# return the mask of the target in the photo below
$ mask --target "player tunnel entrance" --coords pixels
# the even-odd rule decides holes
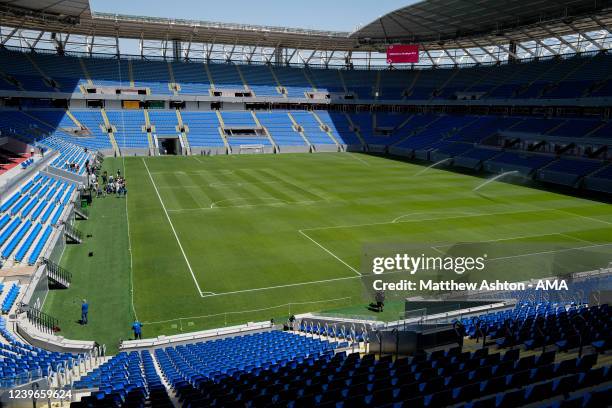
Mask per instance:
[[[180,140],[177,136],[173,137],[159,136],[157,137],[159,153],[161,155],[181,155],[182,150]]]

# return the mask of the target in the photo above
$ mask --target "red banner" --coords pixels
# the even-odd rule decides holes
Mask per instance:
[[[391,64],[394,63],[419,63],[419,45],[392,45],[387,48],[387,63]]]

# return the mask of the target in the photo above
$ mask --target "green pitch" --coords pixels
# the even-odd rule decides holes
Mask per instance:
[[[348,310],[352,313],[365,313],[371,277],[362,266],[364,252],[373,245],[408,243],[444,252],[454,244],[462,242],[484,242],[506,268],[500,268],[497,278],[520,280],[550,274],[551,270],[525,267],[525,259],[570,260],[570,269],[597,268],[609,253],[609,240],[612,235],[612,207],[608,204],[506,183],[493,183],[477,193],[471,191],[485,179],[442,170],[430,170],[420,175],[423,166],[363,154],[308,154],[106,159],[105,167],[110,173],[122,168],[128,182],[128,198],[108,197],[94,201],[91,219],[78,227],[94,235],[81,245],[67,247],[62,264],[75,274],[75,282],[69,290],[51,292],[45,310],[62,321],[63,335],[75,338],[91,338],[110,344],[129,336],[129,325],[135,313],[144,324],[145,337],[178,333],[273,318],[284,319],[291,313],[326,310]],[[73,300],[87,296],[91,306],[90,327],[77,326],[78,307]],[[504,243],[503,250],[494,248],[492,243]],[[94,258],[86,257],[93,249]]]

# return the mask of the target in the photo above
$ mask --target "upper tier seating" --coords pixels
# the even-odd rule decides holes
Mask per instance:
[[[165,95],[176,93],[208,95],[213,87],[218,90],[252,90],[255,96],[283,97],[279,92],[284,87],[289,98],[305,98],[308,91],[330,92],[334,94],[351,94],[358,99],[399,100],[458,99],[463,94],[477,94],[483,98],[519,98],[523,99],[601,97],[612,95],[612,84],[605,72],[612,66],[612,56],[604,53],[583,55],[529,62],[525,61],[498,66],[412,70],[349,70],[283,67],[212,62],[208,64],[101,58],[81,58],[43,54],[27,54],[3,49],[2,56],[5,63],[0,70],[0,89],[45,92],[75,92],[92,87],[135,87],[148,89],[152,94]]]
[[[278,91],[276,82],[271,72],[271,68],[267,66],[247,65],[240,65],[238,68],[242,74],[242,75],[250,90],[252,90],[257,97],[280,97],[281,95]]]
[[[149,88],[153,94],[158,94],[162,95],[167,94],[172,94],[169,86],[170,82],[168,63],[159,61],[149,61],[131,60],[131,73],[133,82],[136,87],[140,87]]]
[[[171,66],[174,76],[175,81],[180,85],[180,94],[188,94],[209,95],[210,83],[203,64],[189,64],[176,62],[172,62]]]
[[[212,84],[213,84],[215,89],[245,90],[245,85],[236,66],[232,62],[227,64],[208,64],[208,70]]]

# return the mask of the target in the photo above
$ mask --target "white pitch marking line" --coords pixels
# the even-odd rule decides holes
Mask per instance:
[[[372,165],[360,157],[351,153],[345,153],[347,154],[354,159],[368,166],[370,166]]]
[[[584,240],[561,233],[547,233],[549,234],[544,234],[524,235],[505,238],[495,239],[490,240],[469,242],[465,242],[465,244],[473,244],[486,243],[506,241],[514,240],[516,239],[533,238],[558,235],[566,237],[577,241],[581,241],[586,243],[593,244],[593,242],[588,241]],[[431,249],[433,249],[458,245],[461,245],[463,243],[456,243],[452,244],[437,245]]]
[[[565,248],[556,250],[544,251],[532,253],[521,254],[509,256],[494,258],[489,259],[489,261],[502,260],[522,257],[534,255],[538,255],[555,253],[560,252],[569,252],[567,251],[586,249],[593,248],[609,246],[612,246],[612,242],[607,244],[598,244],[572,248]]]
[[[576,217],[577,217],[590,220],[609,225],[612,225],[612,222],[607,221],[591,217],[578,214],[570,212],[560,209],[553,209],[555,210],[562,213]]]
[[[169,209],[168,212],[175,213],[201,211],[219,210],[223,209],[244,208],[269,207],[281,206],[300,205],[311,205],[316,204],[322,202],[329,202],[326,200],[304,200],[306,201],[284,202],[278,202],[255,204],[236,205],[226,206],[203,207],[180,209]]]
[[[430,248],[439,253],[443,255],[445,255],[447,254],[443,251],[438,248],[440,247],[435,246],[431,246]]]
[[[294,302],[262,308],[255,309],[249,310],[233,311],[200,316],[182,317],[160,321],[150,322],[143,322],[143,324],[158,324],[165,323],[174,322],[178,320],[193,320],[212,317],[227,315],[232,314],[238,314],[258,312],[280,308],[293,305],[305,305],[321,303],[325,303],[334,302],[342,300],[351,300],[351,297],[342,297],[344,298],[326,299],[317,301],[303,302]]]
[[[344,225],[325,227],[316,227],[312,228],[302,229],[302,231],[312,231],[323,230],[336,229],[351,228],[382,225],[395,224],[418,222],[431,221],[436,221],[457,219],[466,218],[487,216],[521,214],[525,213],[536,212],[532,210],[526,211],[512,211],[504,212],[488,213],[484,213],[451,217],[441,217],[420,219],[416,220],[398,221],[397,222],[389,221],[373,223],[369,223],[348,225]]]
[[[200,163],[204,164],[204,162],[199,159],[196,155],[192,155],[191,157],[192,157],[197,161]]]
[[[277,204],[286,204],[289,202],[284,200],[276,198],[271,197],[269,198],[253,198],[239,197],[237,198],[233,198],[216,201],[211,203],[210,206],[211,209],[216,208],[215,206],[220,203],[226,202],[243,201],[254,199],[264,200],[269,201],[273,201]],[[258,204],[253,204],[256,205]]]
[[[333,278],[322,280],[305,282],[265,287],[225,292],[218,293],[202,296],[203,298],[237,294],[270,290],[285,288],[303,286],[323,283],[327,283],[348,280],[359,279],[363,277],[360,275],[358,276],[353,276],[337,278]]]
[[[402,219],[408,217],[417,215],[430,214],[434,214],[436,213],[428,212],[418,212],[416,213],[411,213],[400,216],[394,219],[391,223],[397,223]],[[475,213],[471,212],[453,211],[449,212],[445,212],[448,214],[454,214],[473,215],[478,215]],[[445,217],[441,217],[438,219],[445,219]]]
[[[595,244],[595,242],[594,242],[580,238],[571,236],[563,233],[562,233],[557,234],[571,239],[572,239],[586,243],[591,244]]]
[[[220,188],[241,187],[246,185],[248,186],[252,185],[269,184],[278,184],[281,182],[279,181],[258,181],[256,182],[241,182],[215,183],[211,183],[210,182],[209,187],[216,188]]]
[[[152,184],[158,197],[160,203],[167,219],[184,258],[200,296],[203,296],[203,293],[196,278],[192,268],[184,250],[177,233],[173,224],[163,201],[156,185],[150,172],[145,160],[142,159]],[[205,293],[211,293],[210,291]]]
[[[137,315],[134,304],[134,294],[133,271],[133,257],[131,241],[131,236],[129,224],[128,198],[126,194],[125,195],[126,224],[127,228],[128,242],[128,249],[130,256],[130,285],[131,305],[134,316],[137,320]],[[126,175],[125,158],[123,158],[123,173],[124,177],[128,177]]]
[[[343,264],[359,276],[363,275],[357,270],[348,264],[325,247],[312,238],[308,235],[302,230],[297,231],[305,237],[322,249],[337,260]]]

